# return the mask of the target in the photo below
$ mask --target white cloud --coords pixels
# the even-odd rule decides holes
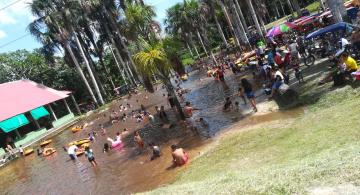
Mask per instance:
[[[7,36],[6,32],[1,30],[0,31],[0,39],[1,39]]]
[[[6,1],[0,0],[0,8],[5,7],[4,9],[0,11],[0,25],[11,25],[16,24],[19,22],[23,22],[27,23],[33,20],[34,18],[31,13],[30,11],[29,4],[34,0],[21,0],[17,2],[13,1],[7,0]]]
[[[17,22],[15,18],[14,18],[9,14],[5,12],[1,11],[3,12],[0,12],[0,25],[12,24],[16,24],[16,22]]]

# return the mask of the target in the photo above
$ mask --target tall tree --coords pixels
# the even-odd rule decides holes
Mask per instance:
[[[157,42],[150,42],[152,43],[143,42],[143,51],[140,52],[134,55],[134,59],[140,71],[141,71],[145,74],[150,74],[155,73],[162,81],[166,87],[168,92],[174,99],[175,104],[181,119],[185,119],[184,112],[183,114],[182,108],[178,100],[172,84],[170,78],[170,74],[172,66],[164,49],[162,42],[155,41]]]
[[[70,34],[60,25],[58,21],[62,21],[61,19],[61,15],[56,8],[57,4],[49,0],[35,0],[31,3],[30,7],[33,14],[39,18],[29,24],[28,28],[31,34],[37,38],[37,40],[47,47],[46,51],[50,52],[54,52],[56,51],[55,47],[62,46],[65,51],[69,54],[74,64],[90,95],[93,101],[97,104],[98,102],[89,84],[71,47],[69,41]],[[51,45],[54,48],[49,49]]]

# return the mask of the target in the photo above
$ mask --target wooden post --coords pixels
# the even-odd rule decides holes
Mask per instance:
[[[15,132],[18,138],[21,138],[22,137],[18,131],[18,129],[15,129]]]
[[[37,120],[34,119],[34,122],[37,128],[38,131],[40,128],[41,128]]]
[[[70,94],[72,100],[75,106],[77,111],[79,114],[80,116],[82,114],[80,109],[73,95],[74,94]]]
[[[70,115],[70,113],[72,113],[70,108],[66,100],[67,99],[63,99],[63,101]]]
[[[58,120],[50,104],[48,104],[49,109],[52,115],[55,120]]]

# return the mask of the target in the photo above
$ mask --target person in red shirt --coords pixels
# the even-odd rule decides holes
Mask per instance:
[[[274,60],[275,62],[279,67],[283,65],[284,62],[283,61],[281,56],[278,52],[274,52]]]
[[[225,81],[224,77],[224,73],[221,67],[222,66],[218,66],[217,70],[216,71],[217,75],[219,80],[223,82]]]

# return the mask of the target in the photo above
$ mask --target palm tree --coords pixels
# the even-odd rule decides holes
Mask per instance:
[[[219,22],[219,21],[216,11],[215,6],[215,2],[212,0],[203,0],[203,3],[207,5],[209,8],[209,10],[215,21],[215,23],[221,38],[223,41],[227,49],[229,46],[229,45],[227,41],[221,26]]]
[[[181,42],[178,37],[168,35],[162,40],[163,44],[164,51],[165,51],[168,58],[168,59],[173,67],[173,68],[179,75],[183,75],[186,73],[185,70],[184,65],[183,65],[179,55],[179,53],[178,51],[182,50],[182,46]]]
[[[136,62],[137,66],[142,73],[150,75],[154,73],[160,78],[166,87],[168,92],[175,100],[175,104],[180,115],[181,119],[185,119],[185,117],[180,104],[178,100],[169,76],[172,69],[169,59],[164,49],[162,42],[155,41],[150,43],[143,41],[142,45],[143,51],[138,52],[134,56],[134,61]]]
[[[139,77],[138,77],[135,65],[135,63],[133,62],[131,53],[128,48],[128,47],[125,42],[125,38],[122,34],[116,20],[117,19],[119,14],[117,10],[117,8],[115,4],[115,1],[111,0],[103,0],[99,2],[98,2],[100,7],[101,7],[102,14],[104,15],[104,19],[111,29],[111,30],[117,38],[115,41],[119,41],[121,47],[124,51],[127,56],[129,61],[130,61],[130,67],[132,74],[137,81],[139,81]]]
[[[101,94],[99,86],[96,80],[93,72],[90,66],[89,60],[86,56],[82,45],[80,42],[76,32],[75,26],[78,27],[82,21],[80,21],[86,17],[79,17],[83,13],[80,9],[80,5],[76,2],[68,0],[63,0],[65,1],[60,1],[59,5],[56,6],[57,11],[61,13],[61,17],[64,26],[71,35],[71,39],[72,37],[74,39],[78,49],[80,52],[82,58],[89,73],[90,78],[95,88],[95,91],[99,99],[101,106],[105,103]]]
[[[232,19],[231,19],[227,8],[223,1],[224,0],[218,0],[219,3],[223,11],[228,24],[235,40],[238,47],[242,46],[241,45],[238,37],[236,34],[236,33],[233,23]]]
[[[56,49],[50,47],[58,47],[58,45],[61,45],[65,51],[69,54],[74,64],[90,95],[93,101],[97,104],[98,102],[89,84],[71,47],[68,39],[70,35],[64,28],[59,25],[58,21],[61,21],[60,16],[56,9],[55,5],[51,0],[46,1],[42,0],[34,0],[30,5],[31,10],[34,16],[39,17],[29,25],[28,28],[31,34],[40,42],[47,47],[45,50],[47,52],[55,52]],[[47,27],[44,29],[45,25]]]
[[[248,27],[246,23],[245,16],[244,18],[243,12],[241,8],[238,0],[234,0],[234,1],[236,5],[237,10],[239,14],[242,24],[247,35],[249,35]]]
[[[249,10],[251,14],[251,16],[255,24],[255,26],[259,35],[262,36],[263,36],[263,33],[261,29],[257,15],[255,10],[253,6],[252,0],[246,0],[246,2],[249,8]]]

